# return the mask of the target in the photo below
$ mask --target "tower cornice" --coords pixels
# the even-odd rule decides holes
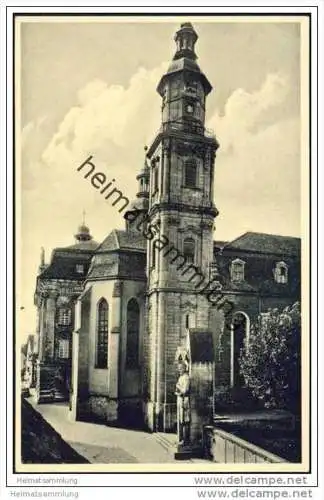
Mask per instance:
[[[148,214],[149,218],[158,213],[164,213],[168,214],[172,211],[179,212],[183,212],[209,216],[213,218],[217,217],[219,213],[218,209],[214,205],[210,206],[202,206],[196,207],[192,205],[182,203],[166,202],[161,202],[153,205],[150,209]]]
[[[167,125],[169,126],[162,126],[156,135],[149,148],[147,152],[147,156],[150,160],[156,149],[160,143],[164,139],[170,138],[179,139],[188,142],[204,144],[210,147],[215,151],[219,148],[219,144],[213,132],[206,129],[204,130],[204,134],[191,134],[183,130]]]

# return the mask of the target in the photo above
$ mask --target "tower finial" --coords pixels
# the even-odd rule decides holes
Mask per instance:
[[[82,224],[78,227],[78,231],[76,235],[75,233],[75,237],[78,242],[84,241],[88,241],[92,239],[92,237],[90,233],[89,227],[87,227],[85,223],[85,219],[86,213],[84,209],[83,208],[82,215]]]
[[[45,262],[45,252],[44,247],[41,247],[40,263],[40,266],[44,266]]]
[[[191,23],[187,22],[181,24],[180,29],[176,33],[174,38],[176,42],[177,48],[176,54],[174,56],[173,60],[179,59],[185,57],[189,59],[196,60],[197,58],[195,51],[195,44],[198,38],[198,36]]]
[[[39,274],[47,267],[45,263],[45,252],[44,247],[41,247],[40,258],[40,263],[38,269]]]

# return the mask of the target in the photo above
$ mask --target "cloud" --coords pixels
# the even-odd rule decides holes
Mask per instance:
[[[119,85],[107,86],[105,82],[97,79],[88,84],[78,92],[78,105],[70,110],[64,118],[42,156],[43,162],[58,168],[61,162],[71,164],[79,161],[89,154],[94,156],[108,168],[112,165],[124,163],[123,169],[130,171],[134,160],[134,151],[136,159],[143,155],[143,147],[158,127],[160,118],[159,103],[155,89],[158,80],[165,70],[166,64],[149,71],[141,67],[131,79],[127,88]]]
[[[299,118],[295,116],[285,117],[281,112],[290,93],[290,83],[284,75],[269,73],[259,89],[252,94],[242,89],[235,90],[226,101],[223,116],[216,110],[207,125],[215,129],[220,145],[216,161],[215,187],[216,203],[223,215],[218,226],[223,237],[234,237],[246,229],[277,233],[298,234],[300,221],[300,135]]]
[[[109,86],[101,80],[97,79],[90,82],[77,92],[77,102],[65,115],[50,138],[43,119],[28,124],[22,132],[24,145],[22,153],[24,179],[24,194],[26,218],[33,214],[32,225],[42,227],[44,218],[52,217],[52,229],[53,237],[66,231],[70,234],[74,223],[70,217],[79,217],[84,207],[95,220],[95,228],[99,238],[103,238],[110,229],[109,217],[111,225],[123,226],[124,222],[121,216],[108,217],[105,201],[90,183],[76,169],[90,154],[98,170],[104,172],[108,178],[115,178],[117,187],[131,200],[137,192],[136,175],[142,167],[144,160],[144,145],[153,138],[160,122],[160,99],[155,90],[157,82],[166,69],[165,63],[151,70],[140,68],[132,77],[127,86],[113,85]]]
[[[115,178],[117,187],[130,199],[134,198],[137,188],[135,177],[143,163],[143,145],[153,137],[160,124],[160,100],[156,92],[156,84],[168,65],[164,64],[151,70],[140,67],[130,80],[128,86],[114,85],[108,86],[104,81],[97,79],[90,82],[77,92],[77,104],[69,110],[58,125],[51,139],[44,145],[46,119],[28,124],[23,131],[23,151],[25,187],[32,191],[26,198],[30,209],[44,205],[43,210],[35,215],[34,223],[41,223],[43,215],[56,213],[54,235],[72,224],[67,212],[78,216],[84,208],[96,218],[95,228],[103,238],[111,227],[100,214],[107,209],[101,196],[76,169],[90,154],[98,170],[105,172],[107,178]],[[273,206],[290,207],[290,218],[295,220],[287,227],[294,227],[297,232],[299,212],[299,126],[298,117],[286,118],[280,114],[288,97],[291,86],[287,76],[280,74],[268,74],[260,88],[251,93],[239,87],[228,98],[222,114],[216,109],[207,125],[215,130],[220,144],[216,162],[215,190],[216,202],[225,220],[231,221],[232,232],[239,233],[245,223],[253,228],[253,217],[257,211],[262,226],[262,213],[265,231],[269,225],[268,211],[273,212]],[[246,209],[251,206],[251,212],[233,220],[233,213],[242,213],[242,204]],[[123,220],[117,221],[115,216],[111,222],[123,227]],[[224,225],[219,229],[228,233],[228,226]]]
[[[240,147],[241,141],[248,133],[252,132],[258,128],[268,124],[272,116],[276,119],[275,111],[283,104],[289,93],[289,85],[286,77],[279,74],[268,74],[260,89],[253,93],[250,93],[241,88],[235,90],[228,99],[225,105],[223,117],[216,111],[210,120],[208,126],[214,128],[218,136],[222,142],[222,151],[226,152],[233,147]]]
[[[137,191],[136,175],[143,165],[144,155],[143,146],[153,138],[161,123],[160,99],[156,92],[156,85],[166,68],[164,64],[152,70],[140,68],[125,87],[118,85],[108,86],[103,80],[95,79],[78,91],[76,103],[66,114],[53,132],[48,117],[28,123],[22,132],[23,224],[22,235],[24,302],[31,303],[30,291],[34,285],[40,247],[45,245],[47,257],[54,247],[71,244],[83,210],[87,212],[87,221],[95,238],[100,241],[115,227],[124,227],[124,222],[121,216],[76,169],[91,154],[98,169],[117,181],[115,185],[131,200]],[[298,117],[285,118],[283,110],[290,91],[290,83],[284,75],[269,74],[256,92],[237,89],[229,96],[222,114],[216,109],[207,125],[215,130],[220,144],[215,167],[215,203],[221,213],[216,222],[215,239],[228,239],[236,237],[247,229],[251,230],[284,234],[298,234],[300,213],[299,200],[300,181],[299,122]]]

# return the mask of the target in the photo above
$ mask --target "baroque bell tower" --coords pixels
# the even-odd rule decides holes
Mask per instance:
[[[196,62],[195,46],[198,37],[191,23],[183,23],[175,35],[176,52],[168,69],[159,82],[157,90],[162,99],[162,121],[161,128],[147,152],[147,157],[150,162],[150,180],[148,221],[152,238],[148,240],[147,263],[148,289],[148,325],[145,363],[146,367],[145,388],[147,399],[147,423],[152,430],[173,430],[176,420],[176,402],[174,392],[177,374],[175,360],[176,350],[185,336],[188,328],[207,329],[210,305],[201,290],[209,278],[210,268],[213,258],[213,234],[214,220],[218,213],[213,200],[214,161],[218,144],[213,133],[205,128],[206,98],[213,88]]]

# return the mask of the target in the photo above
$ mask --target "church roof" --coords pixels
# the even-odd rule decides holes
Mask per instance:
[[[218,249],[222,248],[230,242],[226,241],[223,241],[217,240],[215,241],[214,242],[214,248],[220,248]]]
[[[99,243],[93,240],[89,240],[85,241],[80,241],[74,244],[64,248],[63,250],[81,251],[94,251],[99,245]]]
[[[300,247],[301,243],[300,238],[270,234],[253,232],[246,232],[246,233],[225,245],[223,249],[230,250],[236,250],[260,253],[279,254],[290,256],[296,256],[300,255]]]
[[[129,232],[122,230],[118,230],[114,229],[105,239],[97,249],[95,253],[100,253],[108,251],[121,250],[126,250],[139,251],[141,252],[146,251],[146,240],[142,234],[135,232]]]
[[[173,60],[169,66],[167,71],[162,77],[157,87],[157,91],[161,94],[165,78],[168,76],[179,72],[188,71],[197,73],[201,75],[201,80],[204,86],[205,90],[207,94],[213,89],[207,78],[200,68],[196,61],[193,60],[186,57],[179,59]]]
[[[79,280],[84,278],[87,273],[89,265],[95,249],[98,245],[97,242],[94,247],[88,246],[92,241],[83,241],[69,247],[57,248],[53,250],[50,262],[39,275],[39,278],[56,279],[75,279]],[[79,264],[84,266],[84,272],[80,274],[75,267]]]

